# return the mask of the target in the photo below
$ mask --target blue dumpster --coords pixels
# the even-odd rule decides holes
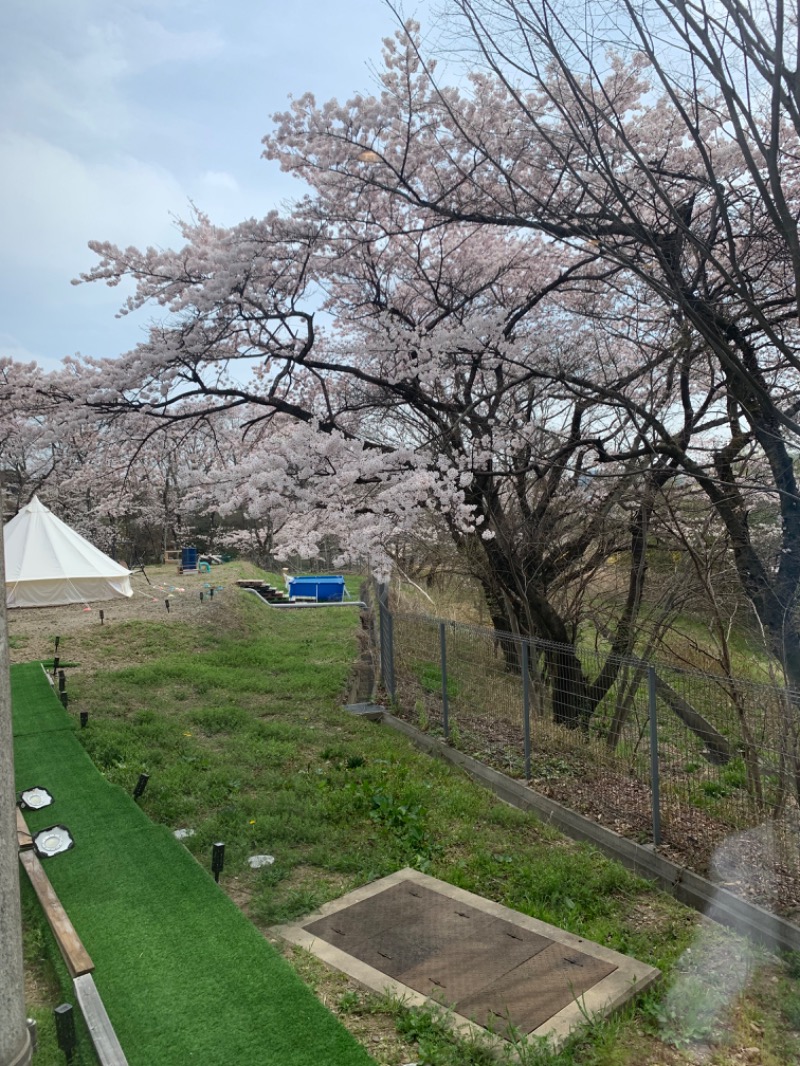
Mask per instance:
[[[342,602],[344,595],[345,585],[344,578],[340,576],[298,576],[288,578],[288,588],[290,598],[302,597],[311,598],[318,602]]]
[[[198,551],[196,547],[186,547],[181,549],[181,567],[182,571],[196,571],[198,568]]]

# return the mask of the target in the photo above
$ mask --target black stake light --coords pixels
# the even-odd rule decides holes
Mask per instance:
[[[55,677],[57,673],[59,668],[60,660],[59,656],[56,654],[53,660],[53,677]]]
[[[80,725],[82,729],[86,727],[88,723],[89,715],[88,711],[80,711]]]
[[[136,801],[142,796],[147,786],[149,779],[149,775],[145,773],[141,773],[133,792],[133,797]]]
[[[69,1004],[62,1004],[54,1009],[57,1039],[59,1047],[64,1054],[68,1062],[72,1062],[76,1046],[76,1034],[73,1007]]]
[[[170,606],[169,599],[165,599],[165,605],[167,613],[171,612],[170,611]]]
[[[219,877],[224,867],[225,845],[222,841],[213,844],[212,849],[212,854],[211,867],[215,878],[215,882],[219,883]]]
[[[60,698],[63,706],[66,710],[68,707],[68,700],[69,702],[68,694],[65,690],[60,692]]]
[[[104,623],[104,610],[100,609],[99,614],[100,621],[102,626]]]
[[[64,670],[61,668],[58,672],[58,689],[59,693],[63,693],[66,688],[66,675]]]
[[[214,595],[214,589],[212,586],[209,591],[210,599],[214,600],[213,599]]]
[[[203,603],[204,599],[204,594],[202,590],[199,594],[200,602]]]

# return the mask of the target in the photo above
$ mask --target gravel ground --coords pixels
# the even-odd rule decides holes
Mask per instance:
[[[108,601],[40,608],[15,608],[8,611],[11,664],[52,658],[55,636],[60,635],[63,641],[69,634],[77,634],[102,624],[109,625],[130,619],[161,620],[166,614],[165,600],[169,600],[170,617],[186,621],[193,620],[207,604],[212,583],[217,594],[220,587],[226,588],[241,575],[241,566],[233,563],[215,567],[211,573],[179,574],[174,566],[146,567],[147,578],[140,572],[132,575],[131,582],[134,593],[131,598],[119,597]],[[100,620],[100,610],[104,612],[104,622]],[[199,600],[203,591],[205,604]]]

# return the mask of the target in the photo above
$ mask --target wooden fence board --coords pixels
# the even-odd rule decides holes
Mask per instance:
[[[24,818],[19,808],[16,808],[16,818],[18,845],[20,850],[33,848],[33,841]]]
[[[94,965],[55,892],[40,861],[34,851],[30,849],[20,851],[19,857],[37,896],[52,930],[72,978],[92,972]]]
[[[96,986],[92,975],[88,973],[74,978],[75,992],[99,1061],[100,1066],[128,1066],[127,1060],[114,1030]]]

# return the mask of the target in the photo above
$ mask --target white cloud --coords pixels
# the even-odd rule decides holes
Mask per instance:
[[[41,365],[41,356],[29,349],[14,336],[10,334],[0,332],[0,359],[11,359],[16,362],[23,363],[39,362]]]
[[[95,258],[86,245],[90,239],[110,240],[119,244],[166,245],[175,244],[174,212],[189,213],[187,197],[178,180],[169,172],[125,155],[103,164],[92,163],[34,136],[0,134],[0,227],[5,251],[0,261],[0,319],[12,335],[3,339],[3,354],[51,368],[65,355],[79,350],[107,355],[126,349],[140,339],[149,312],[117,324],[113,317],[126,295],[127,285],[112,290],[100,285],[72,286],[71,280],[94,265]]]
[[[122,243],[162,244],[171,242],[174,227],[169,213],[182,210],[187,199],[178,181],[167,171],[123,155],[107,163],[94,164],[37,137],[14,134],[0,135],[0,153],[4,165],[0,170],[0,230],[7,250],[13,249],[13,259],[6,255],[3,270],[34,267],[40,273],[75,275],[87,260],[86,243],[91,239],[107,239]]]
[[[99,285],[72,287],[71,279],[94,264],[86,243],[92,238],[139,246],[175,244],[174,214],[188,214],[190,199],[222,226],[261,214],[302,190],[297,183],[260,160],[260,141],[272,113],[285,107],[287,95],[312,88],[322,96],[346,95],[369,80],[365,61],[378,53],[380,36],[392,30],[394,18],[380,0],[350,0],[333,9],[326,0],[303,0],[295,5],[259,4],[246,0],[86,0],[49,3],[9,0],[0,6],[0,193],[0,322],[23,354],[36,352],[113,354],[137,342],[148,313],[115,321],[113,315],[126,293]]]
[[[194,20],[187,19],[181,4],[167,2],[158,9],[140,0],[124,3],[114,0],[78,0],[74,3],[49,5],[47,18],[33,18],[28,10],[0,14],[0,128],[37,134],[49,141],[88,154],[107,151],[109,144],[127,145],[147,142],[149,133],[170,130],[170,110],[148,98],[150,82],[180,70],[184,85],[204,75],[227,45],[213,25],[194,28]]]
[[[210,28],[199,30],[172,30],[154,19],[134,15],[127,20],[127,25],[114,27],[118,37],[122,36],[120,52],[124,55],[129,70],[143,70],[159,64],[176,64],[205,62],[220,54],[226,45],[216,30]]]
[[[238,193],[240,190],[239,184],[234,176],[230,173],[217,171],[206,171],[201,176],[200,180],[203,185],[208,187],[214,189]]]

